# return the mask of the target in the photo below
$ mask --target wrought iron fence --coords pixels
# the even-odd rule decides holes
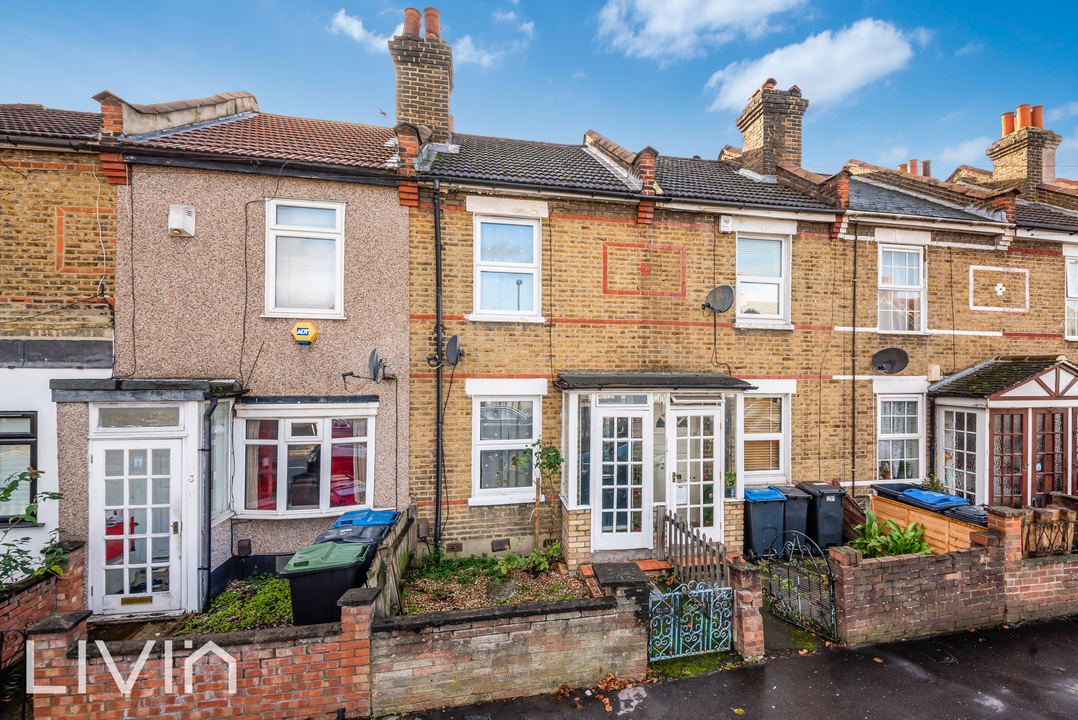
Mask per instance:
[[[1078,521],[1072,520],[1048,520],[1046,521],[1024,521],[1023,526],[1023,549],[1026,556],[1032,557],[1056,554],[1069,554],[1078,553]]]
[[[686,521],[673,514],[667,513],[665,508],[661,506],[657,508],[656,539],[656,559],[670,563],[677,577],[683,582],[707,583],[715,587],[726,587],[730,586],[729,564],[725,546],[721,543],[705,538],[699,529],[690,528]]]
[[[28,698],[26,694],[26,629],[0,629],[0,717],[22,719],[27,715],[28,705]]]
[[[832,572],[823,550],[810,538],[799,532],[786,531],[774,539],[767,554],[760,560],[765,600],[773,614],[794,624],[831,639],[836,638],[836,606]]]
[[[729,650],[731,646],[734,591],[728,587],[713,587],[707,583],[688,582],[669,592],[651,595],[650,603],[649,660],[659,660]]]

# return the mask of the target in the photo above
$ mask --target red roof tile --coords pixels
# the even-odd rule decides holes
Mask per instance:
[[[127,144],[168,150],[282,160],[292,160],[312,163],[356,167],[384,168],[389,158],[395,154],[395,148],[386,146],[386,142],[395,137],[392,128],[343,122],[290,117],[262,113],[189,130],[178,129],[157,137]]]
[[[17,104],[0,104],[0,134],[18,136],[87,140],[96,139],[102,126],[102,115],[97,113],[62,110],[46,108],[41,105],[15,103]]]

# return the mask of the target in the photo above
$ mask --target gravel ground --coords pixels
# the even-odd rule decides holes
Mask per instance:
[[[443,579],[425,578],[411,581],[406,585],[405,614],[413,615],[422,613],[486,607],[496,604],[487,599],[487,577],[479,576],[464,582],[454,579]],[[513,604],[544,601],[583,598],[588,596],[586,585],[577,577],[549,571],[534,578],[530,572],[515,569],[509,574],[516,582],[516,592],[509,602]]]

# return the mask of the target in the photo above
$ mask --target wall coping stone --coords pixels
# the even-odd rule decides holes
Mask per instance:
[[[592,565],[598,584],[612,588],[640,585],[649,583],[647,577],[637,564],[632,562],[625,563],[598,563]]]
[[[422,630],[427,628],[540,615],[615,609],[619,603],[616,597],[606,596],[599,598],[588,598],[509,605],[389,617],[375,620],[372,626],[372,632],[385,632]]]
[[[62,633],[70,631],[93,614],[88,610],[75,610],[71,611],[53,613],[31,627],[27,631],[29,635]]]
[[[1078,554],[1056,554],[1027,558],[1023,558],[1022,561],[1023,566],[1035,566],[1058,563],[1069,564],[1078,564]]]
[[[986,508],[987,513],[1002,517],[1021,517],[1025,514],[1021,510],[1003,506],[991,506]]]
[[[349,589],[337,602],[338,606],[343,607],[355,607],[369,605],[373,604],[381,592],[381,587],[376,587],[370,588],[364,587]]]
[[[159,641],[172,640],[174,649],[184,649],[184,644],[189,641],[197,648],[211,641],[223,649],[228,647],[243,646],[260,646],[268,644],[339,636],[343,632],[341,623],[322,624],[230,632],[226,633],[212,633],[155,638],[150,657],[159,657],[163,655],[164,643]],[[145,648],[145,640],[129,640],[104,642],[106,647],[113,658],[124,656],[139,656]],[[88,643],[86,650],[87,657],[101,657],[97,643]],[[72,658],[77,657],[77,646],[73,644],[68,650],[67,657]]]

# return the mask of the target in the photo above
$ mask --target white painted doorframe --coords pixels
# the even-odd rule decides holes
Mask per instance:
[[[653,460],[654,427],[651,408],[595,405],[592,409],[591,457],[592,505],[592,550],[643,549],[653,545]],[[618,437],[605,438],[608,442],[612,441],[613,458],[608,454],[607,464],[611,464],[614,473],[612,485],[604,485],[603,421],[608,418],[614,419],[615,433],[618,418],[625,418],[631,430],[632,419],[639,419],[641,427],[641,458],[639,462],[633,460],[632,444],[636,439],[632,432],[625,440],[625,458],[620,457]],[[641,468],[641,486],[640,531],[631,531],[632,510],[616,511],[620,491],[624,490],[631,506],[634,486],[631,479],[632,467],[639,464]],[[612,498],[613,524],[615,531],[603,532],[604,499],[608,497]],[[618,533],[619,512],[625,512],[629,530]],[[624,467],[629,479],[626,485],[618,485],[619,466]]]
[[[686,474],[685,465],[695,459],[691,450],[691,435],[685,437],[689,457],[683,458],[679,456],[678,418],[686,418],[690,425],[689,429],[691,434],[691,418],[707,416],[713,416],[712,451],[710,457],[704,457],[702,441],[699,461],[703,471],[705,462],[712,462],[711,484],[713,499],[713,527],[707,528],[691,523],[692,518],[688,512],[686,519],[690,521],[690,527],[697,528],[709,539],[723,542],[723,532],[725,484],[723,471],[725,445],[724,404],[714,406],[674,406],[669,409],[666,426],[666,469],[667,505],[675,515],[683,505],[696,505],[703,510],[703,502],[693,502],[692,478],[675,478],[675,474]],[[679,488],[684,493],[686,503],[679,502]],[[700,492],[704,492],[706,483],[699,481]]]

